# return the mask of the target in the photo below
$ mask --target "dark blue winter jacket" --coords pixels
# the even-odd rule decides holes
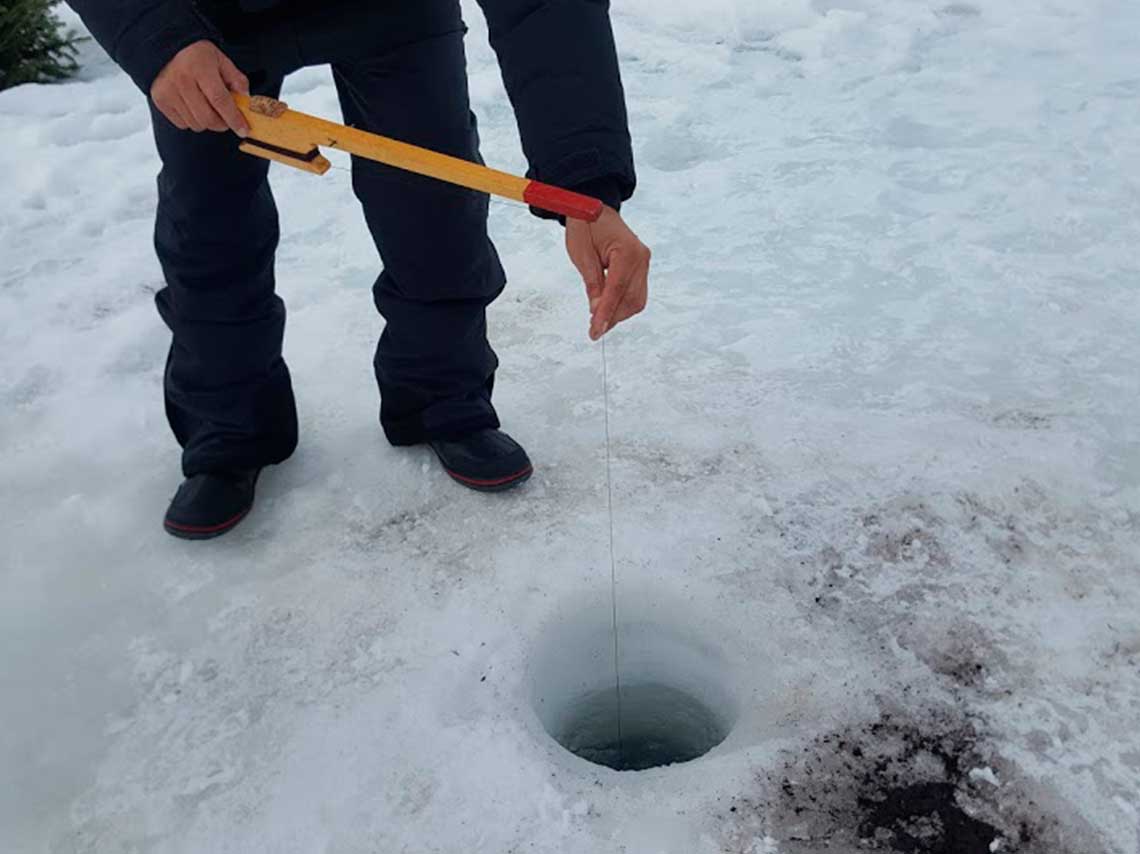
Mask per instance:
[[[498,56],[505,85],[515,110],[525,154],[530,165],[529,177],[592,194],[616,208],[633,193],[635,178],[625,104],[610,21],[608,0],[479,0],[488,23],[491,43]],[[290,7],[318,5],[294,0],[114,0],[68,0],[99,42],[144,92],[148,92],[156,76],[178,51],[197,40],[212,38],[210,8],[228,7],[241,12],[287,11]],[[352,14],[352,0],[324,3],[322,14]]]

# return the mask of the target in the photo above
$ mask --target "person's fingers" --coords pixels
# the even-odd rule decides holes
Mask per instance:
[[[182,113],[178,108],[172,106],[163,113],[174,126],[181,130],[185,131],[189,129],[189,125]]]
[[[607,269],[604,288],[593,315],[590,328],[590,336],[592,340],[597,340],[611,328],[615,311],[624,298],[631,281],[635,268],[629,251],[619,247],[611,252]]]
[[[201,90],[208,102],[227,127],[240,137],[246,137],[249,131],[248,123],[231,96],[230,92],[223,80],[222,76],[214,76],[210,75],[199,83]]]
[[[605,281],[604,271],[591,237],[588,224],[572,221],[567,222],[566,240],[567,250],[571,260],[584,282],[591,313],[593,313],[601,296]]]
[[[187,123],[180,110],[175,102],[176,98],[171,98],[166,92],[157,90],[153,93],[152,98],[154,105],[166,120],[180,130],[187,130]]]
[[[635,293],[635,288],[632,287],[628,289],[624,298],[615,311],[610,323],[611,329],[624,321],[629,319],[644,310],[646,303],[644,299]]]
[[[651,254],[649,249],[635,240],[633,247],[625,248],[619,253],[612,253],[612,261],[607,276],[607,290],[603,302],[599,305],[591,329],[591,336],[595,341],[619,323],[641,312],[646,307],[648,298],[648,279]],[[615,281],[615,288],[610,285],[611,276]]]
[[[611,323],[611,327],[640,313],[646,308],[648,299],[648,262],[639,267],[635,273],[622,301],[616,310]]]
[[[219,70],[224,83],[229,90],[249,95],[249,81],[246,75],[240,71],[226,55],[222,54],[219,61]]]
[[[199,82],[193,79],[184,90],[182,88],[182,98],[190,112],[194,113],[194,120],[204,130],[222,131],[226,129],[226,123],[206,97]]]
[[[204,129],[197,121],[186,100],[180,92],[176,92],[174,97],[176,101],[176,108],[186,126],[185,129],[194,132],[200,132]]]
[[[192,126],[199,131],[221,131],[226,129],[225,123],[210,103],[197,85],[192,85],[181,91],[183,101],[193,117],[194,122]]]

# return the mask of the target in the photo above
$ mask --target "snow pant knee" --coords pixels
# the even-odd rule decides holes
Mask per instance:
[[[155,135],[163,165],[155,243],[168,285],[158,296],[159,310],[174,334],[165,381],[167,414],[181,444],[185,472],[268,464],[288,457],[296,444],[297,420],[288,371],[281,356],[285,309],[274,293],[273,259],[278,239],[276,211],[266,178],[267,162],[239,153],[233,135],[182,133],[154,112]],[[373,289],[374,303],[387,322],[373,360],[381,397],[381,423],[390,442],[403,445],[499,425],[491,400],[497,359],[487,340],[486,306],[502,291],[506,277],[487,233],[488,197],[368,161],[353,160],[353,187],[385,266]],[[361,15],[317,13],[276,22],[273,33],[239,32],[250,44],[222,45],[230,52],[246,49],[250,63],[261,63],[255,93],[277,95],[283,75],[301,66],[331,62],[345,123],[478,162],[478,133],[468,98],[463,40],[465,29],[457,0],[425,0],[416,3],[361,6]]]
[[[239,153],[232,135],[182,133],[153,110],[155,135],[163,165],[158,181],[159,198],[155,229],[155,246],[167,285],[155,295],[159,313],[173,334],[164,377],[165,406],[170,425],[183,448],[182,467],[187,476],[206,471],[258,467],[286,460],[297,444],[297,420],[289,373],[281,354],[286,308],[275,292],[273,262],[279,234],[276,210],[267,179],[267,162]]]
[[[358,158],[353,160],[353,187],[385,266],[373,289],[374,303],[387,322],[377,347],[374,365],[381,396],[381,422],[389,441],[400,446],[500,425],[490,399],[498,360],[487,339],[486,307],[502,292],[506,277],[487,232],[488,196]],[[476,122],[468,101],[462,25],[457,4],[435,2],[430,31],[414,41],[357,60],[334,63],[334,75],[346,123],[480,163]]]

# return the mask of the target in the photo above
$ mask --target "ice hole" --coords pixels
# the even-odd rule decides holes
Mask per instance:
[[[561,730],[551,734],[563,747],[583,759],[618,770],[636,771],[690,761],[704,755],[723,741],[727,734],[723,721],[700,701],[682,691],[665,684],[648,683],[622,686],[620,692],[615,687],[586,694],[574,703]]]
[[[638,771],[696,760],[722,743],[730,733],[738,715],[727,667],[713,645],[683,622],[665,617],[660,606],[618,620],[617,666],[615,671],[613,623],[605,619],[609,605],[599,602],[558,618],[547,630],[531,662],[532,704],[546,732],[566,750],[586,761],[622,771]]]

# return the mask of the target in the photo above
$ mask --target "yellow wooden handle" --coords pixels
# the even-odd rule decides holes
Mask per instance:
[[[283,102],[263,96],[247,96],[234,92],[234,100],[251,127],[251,134],[241,146],[242,151],[321,174],[329,168],[329,163],[316,152],[321,147],[333,148],[398,168],[490,194],[530,204],[570,217],[594,222],[604,207],[599,200],[530,180],[465,160],[326,120],[290,109]]]

